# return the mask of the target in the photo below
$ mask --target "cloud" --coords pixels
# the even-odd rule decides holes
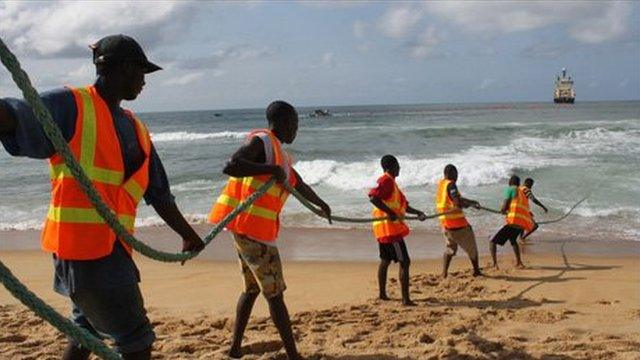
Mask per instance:
[[[381,32],[387,36],[394,38],[401,38],[409,34],[414,27],[419,23],[423,16],[423,12],[421,10],[411,6],[406,7],[393,7],[383,15],[378,25]]]
[[[78,2],[50,1],[52,2],[0,2],[0,32],[5,40],[20,54],[43,58],[58,57],[85,57],[89,52],[88,45],[108,34],[119,33],[126,33],[138,39],[145,48],[152,48],[167,39],[175,37],[192,22],[186,20],[192,18],[198,11],[192,1],[168,1],[154,2],[151,7],[149,2],[109,2],[105,1],[88,3]]]
[[[366,23],[361,20],[356,20],[353,25],[353,33],[356,38],[360,39],[364,38],[365,34],[366,27]]]
[[[566,54],[575,48],[570,44],[546,43],[535,43],[526,47],[520,52],[520,56],[528,58],[541,59],[557,59]]]
[[[626,33],[629,16],[631,13],[631,7],[629,3],[616,2],[604,9],[604,16],[601,12],[592,18],[581,20],[569,28],[569,34],[575,39],[584,43],[599,43],[620,38]]]
[[[430,14],[452,23],[469,32],[504,33],[532,30],[554,25],[561,25],[566,26],[568,35],[575,40],[585,43],[598,43],[620,39],[627,31],[628,19],[631,13],[631,4],[627,2],[564,1],[542,1],[536,2],[502,1],[479,2],[469,1],[448,1],[446,2],[424,2],[424,9]]]
[[[195,82],[203,77],[204,73],[202,72],[191,72],[193,73],[188,73],[181,76],[169,78],[162,83],[165,85],[172,85],[183,86],[188,85]]]
[[[497,80],[492,78],[484,78],[479,86],[480,91],[481,90],[485,90],[490,88],[497,83]]]
[[[441,53],[436,53],[435,50],[436,46],[442,42],[442,37],[437,32],[435,26],[431,25],[420,35],[416,39],[412,41],[407,44],[411,57],[418,59],[423,59],[431,57],[439,57],[444,55]]]
[[[264,47],[256,48],[249,45],[238,45],[215,51],[210,55],[196,58],[178,59],[174,59],[178,67],[186,69],[214,69],[220,67],[224,62],[231,61],[243,61],[270,56],[276,53],[276,50],[268,47]]]
[[[618,85],[619,88],[626,88],[630,82],[630,80],[627,76],[626,78],[622,79]]]
[[[322,65],[327,67],[331,67],[335,66],[334,52],[325,52],[322,57],[321,63]]]

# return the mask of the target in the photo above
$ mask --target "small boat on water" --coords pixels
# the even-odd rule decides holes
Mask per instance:
[[[555,83],[554,100],[555,103],[569,103],[573,104],[575,100],[575,91],[573,87],[574,82],[571,76],[567,76],[566,68],[562,68],[562,76],[557,76]]]
[[[309,117],[325,117],[332,116],[328,109],[315,109],[311,114],[310,112]]]

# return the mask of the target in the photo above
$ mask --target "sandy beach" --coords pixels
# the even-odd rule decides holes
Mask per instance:
[[[390,302],[376,301],[376,247],[367,230],[284,229],[281,244],[287,290],[285,294],[301,352],[312,359],[640,359],[640,261],[635,243],[610,243],[597,252],[597,246],[574,241],[546,239],[525,247],[525,270],[514,269],[510,247],[501,254],[501,270],[486,270],[486,277],[471,278],[465,255],[454,258],[452,276],[444,281],[439,277],[440,261],[424,254],[441,251],[442,242],[437,234],[413,234],[407,240],[413,257],[411,289],[417,307],[400,307],[396,267],[390,270]],[[154,359],[225,359],[230,339],[235,303],[242,284],[230,242],[226,240],[214,242],[201,259],[182,265],[157,263],[137,255],[145,300],[158,338]],[[39,319],[2,289],[0,295],[0,359],[58,359],[65,343],[61,334]],[[70,310],[67,300],[51,291],[52,268],[50,256],[32,248],[37,244],[37,232],[3,232],[0,258],[18,277],[47,302],[65,314]],[[278,335],[269,318],[265,301],[259,298],[246,334],[245,359],[285,359]],[[300,260],[307,244],[305,237],[313,237],[317,246],[339,254],[332,241],[361,241],[373,258],[360,261],[347,261],[338,256],[333,260]],[[175,240],[166,228],[142,228],[139,237],[169,249],[175,249]],[[485,241],[479,240],[481,250],[486,247]],[[488,261],[485,254],[481,263]]]

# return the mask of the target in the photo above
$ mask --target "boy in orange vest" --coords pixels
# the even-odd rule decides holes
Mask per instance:
[[[245,144],[233,154],[223,171],[231,177],[212,209],[209,218],[209,223],[218,223],[266,182],[275,177],[278,182],[227,225],[226,229],[232,233],[239,258],[245,284],[245,291],[239,296],[232,343],[229,352],[229,357],[238,358],[242,356],[241,343],[255,300],[261,291],[267,300],[271,316],[284,344],[288,359],[302,359],[297,351],[289,316],[282,294],[286,288],[282,272],[281,262],[276,244],[279,227],[279,215],[288,195],[282,184],[287,183],[303,195],[306,199],[320,207],[330,220],[331,209],[302,179],[292,166],[290,156],[281,148],[281,143],[291,144],[297,135],[298,125],[298,116],[294,107],[283,101],[275,101],[270,104],[266,111],[269,129],[254,130],[249,135]]]
[[[399,175],[400,167],[396,158],[391,155],[384,155],[381,160],[381,165],[384,173],[377,181],[377,187],[370,190],[369,195],[370,201],[374,206],[372,214],[373,218],[388,217],[387,219],[373,222],[372,228],[379,245],[379,255],[381,260],[378,271],[379,295],[380,300],[389,300],[386,291],[387,270],[392,261],[400,263],[399,279],[401,284],[402,300],[403,305],[408,306],[416,305],[410,300],[409,289],[409,274],[410,260],[404,239],[410,231],[403,219],[406,213],[416,214],[422,222],[427,218],[423,212],[413,208],[409,205],[404,195],[397,185],[395,180]]]
[[[548,210],[545,205],[544,205],[532,194],[532,188],[535,181],[531,178],[527,178],[524,182],[524,192],[525,196],[535,204],[542,208],[546,214]],[[533,228],[526,233],[522,235],[521,239],[524,240],[529,236],[535,231],[536,231],[539,226],[533,219],[534,217],[531,212],[531,217],[533,224]]]
[[[504,190],[504,201],[501,210],[502,214],[506,214],[506,223],[491,240],[490,245],[490,250],[494,267],[498,269],[497,258],[497,245],[503,246],[508,240],[513,247],[516,260],[516,268],[525,268],[521,260],[520,251],[517,239],[524,231],[530,231],[533,227],[533,223],[531,216],[527,198],[524,192],[524,187],[520,187],[520,178],[514,174],[509,181],[509,187]]]
[[[472,228],[466,219],[462,209],[471,206],[478,206],[479,202],[462,197],[457,187],[456,182],[458,178],[458,172],[456,167],[452,164],[447,164],[444,169],[444,178],[439,181],[436,197],[436,204],[437,212],[444,214],[439,217],[443,233],[446,239],[446,248],[443,259],[443,270],[442,275],[445,279],[448,275],[448,270],[452,259],[457,252],[458,246],[462,247],[468,255],[473,267],[473,277],[482,275],[479,265],[478,251],[474,233]]]

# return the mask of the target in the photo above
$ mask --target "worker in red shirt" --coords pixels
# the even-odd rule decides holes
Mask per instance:
[[[384,173],[377,181],[377,187],[370,190],[369,195],[370,201],[374,206],[372,214],[374,218],[386,217],[386,219],[373,222],[372,228],[379,245],[379,253],[381,261],[378,270],[379,296],[380,300],[389,300],[386,291],[387,270],[392,261],[400,264],[399,278],[401,285],[403,305],[408,306],[416,305],[410,300],[409,289],[409,272],[410,260],[404,239],[410,232],[409,228],[403,220],[405,213],[416,214],[422,222],[427,218],[423,212],[409,206],[406,198],[394,180],[399,176],[400,166],[397,159],[391,155],[386,155],[381,158],[381,163]]]

